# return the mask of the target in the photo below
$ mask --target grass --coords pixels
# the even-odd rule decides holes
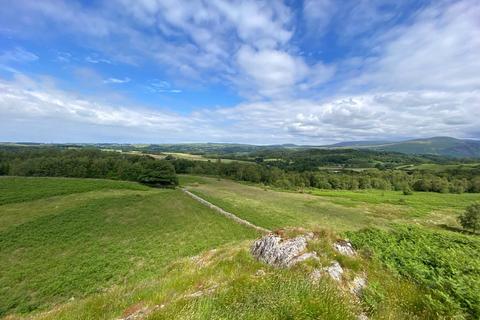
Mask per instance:
[[[136,184],[116,181],[80,179],[6,178],[0,182],[6,192],[0,196],[7,200],[0,207],[0,315],[12,319],[113,319],[127,316],[139,310],[147,310],[147,319],[354,319],[363,311],[372,319],[463,319],[466,314],[475,314],[478,303],[478,241],[475,237],[429,228],[397,229],[395,222],[425,225],[431,227],[446,217],[452,218],[479,195],[453,195],[421,193],[403,197],[399,192],[364,192],[307,190],[311,193],[284,192],[213,178],[184,175],[179,181],[191,191],[253,223],[271,229],[284,228],[284,234],[292,236],[302,230],[287,228],[293,226],[314,230],[316,237],[307,246],[319,254],[319,261],[310,261],[287,270],[276,269],[256,261],[249,253],[250,244],[259,234],[220,215],[193,200],[179,190],[152,189]],[[325,277],[315,284],[309,279],[313,269],[328,265],[336,259],[346,271],[340,285]],[[341,256],[333,250],[331,243],[346,233],[365,254],[349,257]],[[360,299],[349,294],[348,286],[355,276],[366,274],[368,285]]]
[[[221,180],[205,177],[197,178],[190,176],[181,176],[181,184],[186,185],[189,190],[228,211],[233,212],[238,216],[255,224],[272,230],[289,226],[299,226],[306,227],[320,225],[334,227],[338,230],[345,230],[354,229],[358,226],[374,224],[372,218],[358,213],[358,210],[330,203],[312,195],[295,193],[273,191],[254,186],[250,186],[233,182],[229,180]]]
[[[327,227],[337,231],[356,230],[364,227],[377,226],[387,226],[393,223],[419,223],[431,226],[445,225],[457,227],[456,217],[469,205],[480,198],[480,194],[447,194],[416,192],[412,195],[404,196],[402,192],[373,190],[363,191],[329,190],[311,189],[304,193],[275,191],[265,187],[237,183],[230,180],[191,176],[185,175],[180,178],[181,184],[186,186],[189,190],[229,211],[234,212],[241,217],[260,226],[272,229],[293,226],[314,227],[318,226]]]
[[[256,237],[257,233],[243,226],[236,224],[196,202],[178,190],[147,189],[140,185],[110,181],[67,179],[19,179],[2,179],[2,187],[12,194],[22,189],[21,197],[6,196],[10,203],[0,205],[0,266],[0,316],[12,313],[26,313],[51,307],[72,297],[77,298],[107,290],[113,286],[147,279],[159,272],[171,261],[180,257],[193,255],[207,249],[227,243]],[[28,201],[28,195],[32,195],[32,200]],[[20,188],[23,182],[26,188]]]
[[[95,179],[51,178],[11,177],[0,177],[0,205],[11,203],[15,203],[40,199],[55,196],[101,190],[148,190],[148,188],[137,183],[121,181],[114,181]]]
[[[208,161],[215,162],[219,160],[223,163],[240,162],[248,162],[246,161],[232,159],[218,158],[211,158],[206,156],[195,154],[184,153],[176,152],[162,152],[162,155],[148,154],[149,155],[159,159],[163,159],[169,155],[179,159],[184,159],[194,161]]]
[[[347,268],[344,281],[340,286],[323,276],[317,284],[309,279],[312,270],[321,266],[321,264],[337,258],[331,247],[334,235],[319,232],[318,238],[308,243],[312,249],[327,248],[321,256],[321,261],[297,266],[291,269],[276,269],[254,260],[248,251],[251,242],[247,241],[221,246],[192,257],[179,259],[170,263],[166,268],[146,281],[116,286],[107,291],[91,295],[83,299],[67,302],[46,313],[40,313],[32,318],[37,320],[100,319],[112,319],[128,316],[141,309],[148,311],[147,320],[162,319],[298,319],[353,320],[362,311],[367,313],[371,319],[436,319],[424,300],[425,292],[406,281],[397,278],[391,273],[375,263],[356,257],[340,263]],[[354,276],[368,271],[369,282],[382,284],[382,290],[368,293],[368,298],[359,300],[352,297],[348,290],[348,283]],[[361,266],[354,270],[349,267],[356,263]],[[263,275],[259,274],[259,270],[264,271]]]
[[[464,170],[466,171],[478,168],[480,167],[480,163],[475,163],[453,164],[443,164],[427,163],[423,163],[425,164],[413,165],[404,165],[397,167],[397,169],[414,170],[421,170],[437,172],[443,172],[447,170]]]
[[[423,228],[399,225],[390,231],[375,229],[368,229],[357,232],[349,232],[348,236],[356,246],[369,252],[391,270],[430,290],[428,301],[432,309],[436,309],[440,316],[451,317],[464,315],[469,319],[480,319],[480,259],[477,254],[480,250],[480,238],[446,232],[433,231]]]
[[[335,203],[347,206],[355,207],[363,204],[378,205],[390,205],[405,209],[404,211],[413,217],[423,216],[436,211],[448,211],[454,213],[458,213],[465,209],[467,206],[480,198],[479,194],[472,193],[456,194],[445,194],[429,192],[415,192],[411,195],[406,196],[400,191],[363,190],[359,191],[335,190],[317,190],[311,190],[311,194],[329,198]]]

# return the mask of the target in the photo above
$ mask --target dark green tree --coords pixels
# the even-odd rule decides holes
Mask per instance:
[[[469,229],[473,231],[475,233],[479,228],[480,230],[480,202],[476,202],[467,207],[464,213],[458,217],[458,220],[461,225],[464,229]]]

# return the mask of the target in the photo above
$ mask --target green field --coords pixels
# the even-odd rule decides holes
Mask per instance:
[[[11,312],[22,313],[50,307],[58,303],[108,289],[113,285],[144,279],[158,272],[174,259],[197,254],[203,250],[234,241],[254,238],[257,234],[250,229],[233,223],[196,202],[178,190],[148,189],[137,184],[111,181],[69,179],[1,178],[2,192],[0,210],[0,316]]]
[[[287,192],[280,192],[257,186],[241,184],[229,180],[189,176],[183,176],[180,182],[186,185],[188,189],[225,209],[235,213],[245,219],[263,227],[274,229],[289,226],[316,227],[326,227],[337,231],[354,230],[366,227],[387,225],[391,223],[419,223],[432,226],[443,225],[457,228],[456,217],[467,205],[480,200],[480,194],[448,194],[417,192],[406,197],[402,192],[373,190],[363,191],[329,190],[321,190],[317,189],[307,190],[303,193]]]
[[[467,316],[476,314],[479,260],[474,254],[479,245],[476,236],[455,233],[455,218],[466,206],[479,198],[478,194],[448,194],[418,193],[408,196],[392,191],[323,191],[287,192],[215,178],[184,175],[180,177],[181,185],[219,206],[257,225],[272,229],[284,228],[293,233],[306,229],[315,231],[316,238],[309,242],[309,248],[318,252],[320,259],[285,270],[276,269],[254,260],[248,251],[253,239],[260,237],[257,232],[234,222],[196,202],[179,190],[153,189],[135,183],[104,180],[47,178],[1,178],[0,214],[0,315],[12,319],[118,319],[143,309],[149,311],[148,319],[355,319],[359,313],[366,312],[370,319],[475,319]],[[346,270],[346,281],[352,281],[357,274],[368,274],[368,287],[362,299],[352,301],[342,288],[326,278],[315,284],[308,278],[312,270],[328,264],[337,259]],[[364,254],[351,258],[341,256],[332,249],[332,241],[349,236]],[[395,238],[394,230],[405,230],[403,226],[415,224],[416,231]],[[420,239],[425,242],[423,247],[414,245]]]
[[[206,157],[202,155],[185,153],[177,152],[162,152],[162,154],[161,155],[155,154],[146,154],[158,159],[163,159],[166,157],[170,155],[174,157],[179,159],[183,159],[193,161],[212,161],[210,162],[221,161],[222,163],[241,162],[246,162],[246,161],[221,158],[212,158]],[[135,154],[139,154],[139,152],[131,152],[129,153]]]

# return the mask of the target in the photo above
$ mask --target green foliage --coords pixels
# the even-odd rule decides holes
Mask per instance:
[[[471,229],[474,233],[478,230],[480,229],[480,202],[476,202],[468,206],[463,214],[459,216],[458,220],[461,225],[464,229]]]
[[[411,189],[408,185],[405,185],[403,188],[403,195],[413,195],[413,191]]]
[[[261,161],[257,164],[245,162],[233,162],[227,163],[219,162],[195,161],[184,159],[179,159],[171,161],[177,173],[190,174],[215,175],[241,181],[260,183],[286,189],[297,189],[310,188],[344,190],[370,189],[393,190],[406,190],[409,195],[411,190],[429,192],[447,193],[480,192],[480,168],[465,171],[461,170],[436,171],[383,169],[372,168],[359,170],[345,170],[340,167],[335,167],[330,170],[320,170],[315,166],[306,168],[301,166],[291,167],[293,163],[312,160],[305,157],[309,154],[296,158],[280,158],[275,161]],[[324,155],[333,162],[342,162],[342,154],[328,154]],[[278,157],[285,156],[281,154],[274,154]],[[286,162],[289,165],[278,165]],[[313,150],[317,152],[326,150]]]
[[[465,314],[471,319],[478,319],[480,315],[480,259],[478,255],[480,251],[480,240],[474,237],[444,232],[433,231],[418,227],[397,225],[390,231],[371,228],[355,232],[348,232],[347,235],[356,247],[372,253],[374,258],[382,262],[391,270],[417,283],[430,291],[427,301],[432,309],[440,316],[452,317]],[[374,293],[372,298],[374,302],[378,300]]]
[[[364,290],[362,293],[362,300],[367,310],[370,314],[378,312],[382,304],[385,300],[385,295],[381,284],[377,282],[370,282],[368,286]]]
[[[37,176],[60,177],[93,178],[138,181],[151,181],[156,185],[177,185],[177,180],[174,168],[169,161],[160,160],[147,156],[125,154],[114,152],[107,152],[94,149],[69,149],[47,148],[4,148],[0,152],[0,163],[8,168],[6,174],[14,176]]]
[[[102,178],[137,181],[158,185],[176,185],[177,181],[174,173],[212,175],[224,177],[236,180],[263,184],[286,189],[297,189],[312,188],[342,190],[372,189],[391,190],[401,190],[408,188],[417,191],[447,193],[480,192],[480,166],[473,163],[432,156],[417,156],[365,150],[343,149],[280,148],[251,146],[241,152],[233,151],[244,146],[230,146],[208,145],[209,148],[223,150],[221,154],[208,154],[196,155],[177,153],[159,160],[159,156],[122,153],[135,147],[115,146],[108,152],[83,147],[78,149],[63,149],[59,146],[55,147],[0,147],[0,174],[28,176],[54,176]],[[191,145],[170,145],[159,148],[163,150],[178,149],[190,149]],[[445,170],[427,169],[421,165],[433,165],[445,165]],[[160,171],[151,167],[161,162],[163,167]],[[212,157],[212,161],[204,157]]]
[[[171,261],[180,257],[194,255],[202,251],[228,242],[256,237],[257,233],[246,227],[234,223],[195,201],[178,190],[151,189],[135,184],[105,180],[103,185],[96,180],[28,178],[5,178],[0,180],[4,189],[11,193],[22,193],[21,182],[25,183],[25,194],[17,197],[7,196],[7,204],[0,205],[0,316],[15,312],[25,313],[44,308],[66,301],[71,297],[80,298],[86,295],[100,292],[115,285],[124,284],[134,281],[141,281],[158,273]],[[16,214],[10,219],[3,219],[12,213]]]

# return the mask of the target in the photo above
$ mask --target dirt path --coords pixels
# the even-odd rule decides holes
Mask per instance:
[[[214,210],[231,219],[237,222],[238,223],[251,227],[263,233],[270,233],[271,231],[265,228],[255,225],[248,221],[240,218],[232,213],[228,212],[217,206],[202,198],[183,188],[182,187],[182,191],[194,199],[203,204]]]

